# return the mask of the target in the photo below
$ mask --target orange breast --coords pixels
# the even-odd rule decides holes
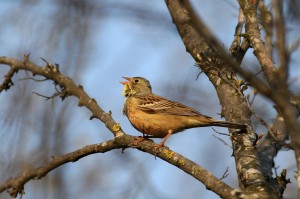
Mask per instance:
[[[163,138],[164,137],[168,134],[168,127],[164,126],[159,119],[155,116],[157,114],[147,114],[142,111],[139,110],[134,107],[128,107],[127,111],[127,115],[129,120],[134,127],[139,131],[145,134]]]

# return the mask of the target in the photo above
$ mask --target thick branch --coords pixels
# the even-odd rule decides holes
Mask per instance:
[[[276,77],[274,75],[274,71],[276,70],[275,66],[272,61],[266,48],[265,47],[263,40],[262,42],[260,31],[258,26],[257,13],[256,9],[257,7],[258,0],[248,1],[250,0],[238,0],[239,3],[242,10],[245,15],[246,21],[245,30],[246,28],[246,36],[251,44],[254,50],[254,53],[256,56],[268,81],[271,85],[275,84]]]
[[[115,139],[99,144],[86,146],[86,147],[65,155],[53,158],[53,160],[38,168],[27,171],[15,178],[7,180],[4,184],[0,185],[0,192],[8,189],[12,197],[16,197],[18,193],[22,193],[25,183],[32,179],[43,177],[52,170],[66,163],[76,161],[88,155],[96,153],[103,153],[113,149],[121,148],[123,149],[131,147],[134,140],[134,136],[127,135],[123,132],[119,124],[115,123],[110,114],[106,113],[99,107],[94,99],[90,98],[81,86],[76,86],[71,78],[63,76],[59,71],[58,65],[54,66],[51,64],[47,63],[46,67],[42,68],[32,63],[28,60],[28,56],[26,56],[23,62],[15,59],[4,57],[0,57],[0,63],[9,65],[11,67],[10,72],[11,75],[7,75],[6,81],[11,79],[17,70],[23,70],[31,72],[34,75],[40,75],[53,81],[62,88],[61,98],[63,99],[68,96],[76,96],[79,100],[79,105],[87,107],[92,112],[92,116],[104,122],[110,131],[115,135]],[[236,198],[236,192],[234,192],[232,188],[192,161],[170,150],[166,147],[162,147],[158,154],[155,148],[156,144],[154,142],[147,140],[139,143],[136,147],[139,150],[155,155],[160,158],[184,171],[203,183],[208,189],[213,191],[223,198]]]
[[[122,133],[122,129],[118,126],[116,126],[116,122],[111,118],[109,113],[104,112],[97,104],[96,100],[88,96],[81,85],[77,86],[72,79],[68,77],[61,74],[58,67],[48,63],[45,67],[40,67],[30,62],[28,56],[24,56],[24,61],[20,61],[12,58],[4,57],[0,57],[0,63],[3,64],[9,65],[11,68],[2,85],[7,85],[6,81],[7,82],[12,82],[11,79],[14,73],[19,70],[23,70],[31,72],[33,76],[35,75],[39,75],[43,76],[47,79],[53,80],[54,82],[62,88],[62,93],[61,98],[63,99],[68,96],[76,96],[79,100],[79,106],[84,106],[90,110],[93,114],[90,119],[96,118],[102,121],[111,132],[116,136]],[[4,89],[8,89],[10,87],[3,86]],[[0,92],[4,91],[2,89]]]
[[[265,32],[265,43],[266,49],[270,57],[272,57],[273,51],[273,40],[272,42],[273,36],[273,20],[271,10],[270,12],[267,6],[266,6],[264,1],[262,0],[260,0],[258,3],[258,10],[260,11],[261,19],[261,23],[264,28]]]
[[[281,13],[280,1],[275,1],[276,21],[277,30],[279,31],[277,36],[279,40],[277,44],[279,49],[278,50],[281,55],[279,55],[280,61],[280,67],[277,71],[263,43],[258,26],[257,16],[256,9],[256,0],[252,1],[246,0],[238,0],[241,7],[245,15],[246,19],[246,33],[251,44],[254,50],[256,56],[270,85],[271,85],[273,89],[271,93],[270,97],[276,104],[284,119],[286,125],[289,130],[290,135],[292,144],[295,152],[295,157],[297,164],[298,174],[297,178],[298,184],[298,195],[300,198],[300,133],[300,125],[297,119],[297,111],[295,107],[290,102],[292,95],[288,90],[286,79],[287,79],[288,68],[287,65],[287,58],[285,46],[285,33],[283,19]],[[281,70],[285,70],[284,72]]]
[[[43,166],[23,172],[23,173],[16,177],[8,180],[4,183],[0,185],[0,192],[8,190],[12,197],[16,197],[18,193],[22,193],[24,186],[29,180],[38,179],[42,178],[51,171],[56,168],[62,165],[70,162],[74,162],[86,156],[97,153],[104,153],[114,149],[121,149],[130,148],[132,143],[134,140],[134,136],[124,134],[124,135],[115,138],[115,139],[105,142],[86,146],[81,149],[75,151],[61,156],[57,156]],[[142,151],[155,155],[158,157],[175,166],[192,176],[204,184],[206,188],[213,191],[217,194],[223,198],[237,198],[236,193],[233,189],[206,170],[192,161],[175,152],[170,150],[166,147],[161,148],[158,154],[155,148],[155,142],[148,140],[146,140],[139,143],[135,148]]]
[[[277,40],[276,38],[280,66],[279,67],[278,71],[278,75],[280,79],[281,86],[282,86],[286,89],[287,89],[288,69],[288,56],[286,48],[285,35],[285,27],[284,20],[282,12],[283,6],[283,2],[280,0],[273,0],[274,10],[275,10],[274,17],[275,29]]]
[[[173,0],[171,1],[166,1],[169,11],[188,52],[190,52],[194,59],[204,63],[199,65],[208,76],[210,80],[216,88],[222,107],[222,115],[224,115],[226,119],[233,119],[233,120],[246,123],[250,125],[250,116],[251,114],[248,105],[245,101],[243,95],[227,84],[219,80],[218,76],[212,74],[209,70],[209,66],[212,65],[210,60],[214,60],[215,67],[219,67],[221,71],[230,76],[230,72],[234,72],[231,68],[233,68],[243,76],[262,93],[267,96],[272,94],[271,89],[263,82],[254,75],[242,69],[225,51],[218,41],[208,29],[201,20],[197,18],[188,2],[188,1]],[[260,169],[260,163],[257,152],[253,143],[256,139],[256,135],[250,128],[248,132],[243,134],[235,134],[233,141],[234,155],[236,159],[237,169],[241,187],[244,188],[249,195],[259,193],[261,197],[272,197],[277,198],[279,195],[279,191],[268,185]],[[233,79],[228,78],[228,82],[234,82],[234,76]]]
[[[267,135],[260,145],[257,147],[260,155],[261,163],[261,167],[263,172],[266,177],[266,180],[274,186],[276,186],[276,189],[280,191],[282,194],[285,189],[286,184],[284,184],[278,183],[278,178],[274,179],[272,177],[272,170],[274,166],[274,159],[278,153],[280,149],[284,146],[284,142],[288,139],[288,134],[287,129],[285,125],[284,120],[281,115],[278,115],[271,128]]]

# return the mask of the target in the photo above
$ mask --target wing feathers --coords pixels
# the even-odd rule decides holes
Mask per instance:
[[[177,115],[184,116],[201,116],[205,117],[210,118],[210,117],[203,115],[199,112],[189,107],[177,102],[171,101],[162,97],[153,94],[151,95],[147,95],[139,96],[139,106],[140,110],[150,114],[158,113],[163,114]]]

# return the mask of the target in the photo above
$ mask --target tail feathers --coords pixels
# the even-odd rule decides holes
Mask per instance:
[[[209,125],[214,126],[225,127],[229,128],[240,129],[245,129],[247,126],[243,124],[231,123],[232,122],[220,121],[215,121],[213,122]]]

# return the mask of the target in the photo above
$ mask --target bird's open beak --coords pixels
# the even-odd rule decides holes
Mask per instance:
[[[128,81],[121,81],[120,83],[124,85],[127,85],[129,83],[130,79],[129,77],[121,77],[123,78],[127,80]]]

